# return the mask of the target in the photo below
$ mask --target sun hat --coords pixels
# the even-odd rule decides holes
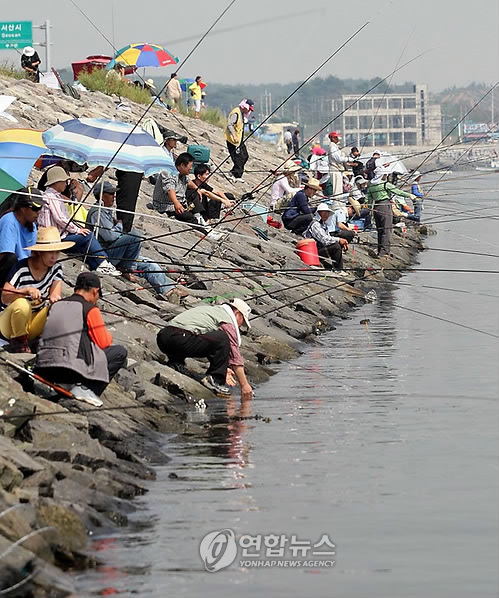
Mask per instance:
[[[354,210],[358,218],[359,216],[360,218],[360,212],[361,206],[359,202],[355,199],[351,197],[349,197],[347,201]]]
[[[101,187],[102,189],[102,193],[108,194],[112,194],[116,193],[117,188],[113,186],[110,182],[106,181],[102,182],[100,182],[96,184],[93,188],[93,193],[96,198],[99,198],[101,195]]]
[[[28,186],[17,191],[15,197],[15,209],[24,207],[40,209],[45,205],[42,192],[38,189],[34,187]]]
[[[62,167],[58,166],[53,166],[47,170],[46,188],[55,183],[60,182],[64,182],[69,181],[70,177],[66,171]]]
[[[239,311],[243,317],[245,325],[249,330],[251,327],[249,320],[249,316],[251,312],[250,306],[244,301],[238,298],[235,298],[227,304],[231,306]]]
[[[321,146],[317,145],[315,146],[314,146],[312,150],[312,154],[316,155],[321,156],[325,155],[327,152]]]
[[[297,172],[301,170],[301,166],[297,165],[293,160],[288,159],[283,165],[281,169],[284,172]]]
[[[34,48],[30,46],[26,46],[23,50],[23,55],[30,57],[34,55],[35,53],[35,52]]]
[[[334,137],[336,137],[340,139],[342,138],[342,135],[337,131],[333,131],[329,133],[328,136],[330,139]]]
[[[412,173],[411,174],[413,180],[415,180],[420,177],[422,176],[421,172],[417,170]]]
[[[320,203],[317,207],[317,212],[325,211],[330,212],[334,212],[334,211],[327,203],[323,202],[324,203]]]
[[[36,244],[32,246],[23,249],[34,251],[60,251],[68,249],[74,246],[76,244],[71,241],[61,241],[60,233],[56,227],[50,226],[52,227],[42,227],[38,229]]]
[[[357,175],[354,180],[357,185],[365,184],[369,182],[361,175]]]
[[[306,181],[302,179],[302,184],[315,190],[318,192],[322,191],[319,180],[315,178],[311,177]]]
[[[91,290],[95,288],[99,289],[99,296],[102,297],[101,282],[99,276],[94,272],[87,271],[79,274],[76,280],[74,290]]]
[[[153,89],[157,89],[156,88],[154,84],[154,80],[152,78],[148,78],[150,79],[145,80],[144,84]]]

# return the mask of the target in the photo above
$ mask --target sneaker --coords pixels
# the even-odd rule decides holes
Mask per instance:
[[[100,275],[109,275],[115,277],[119,277],[122,273],[112,264],[108,260],[103,260],[102,262],[96,270],[96,273]]]
[[[103,401],[91,390],[85,386],[77,384],[71,388],[70,391],[75,399],[77,399],[90,405],[96,407],[100,407],[103,405]]]
[[[343,277],[348,277],[349,275],[348,273],[342,270],[335,270],[334,273],[336,276]]]
[[[204,386],[215,394],[219,396],[230,396],[231,392],[230,388],[224,384],[220,384],[215,381],[212,375],[207,375],[201,379],[201,384]]]
[[[175,371],[184,375],[189,376],[190,374],[189,370],[187,368],[186,364],[183,362],[176,362],[168,361],[166,365],[171,368],[175,370]]]

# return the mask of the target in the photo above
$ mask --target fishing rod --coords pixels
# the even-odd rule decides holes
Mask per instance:
[[[129,132],[107,164],[100,173],[98,173],[92,187],[86,194],[85,199],[89,196],[92,190],[107,171],[113,161],[144,118],[155,104],[156,98],[153,98],[148,106],[144,110],[137,121]],[[208,29],[187,56],[180,64],[177,68],[177,71],[181,69],[199,46],[237,0],[231,0],[227,6]],[[70,0],[74,7],[88,20],[95,26],[85,14],[76,4],[74,0]],[[67,227],[73,220],[76,212],[65,225],[63,232],[67,229]],[[169,82],[166,82],[160,91],[158,95],[163,94]]]
[[[327,128],[350,108],[354,105],[369,93],[384,82],[392,73],[391,73],[382,79],[363,94],[342,111],[318,131],[299,148],[299,151],[305,147],[310,141]],[[429,51],[425,51],[405,63],[393,71],[393,74],[416,60],[428,52]],[[184,254],[184,258],[198,245],[200,241],[198,241]],[[271,175],[267,175],[257,187],[269,179]],[[287,159],[282,162],[278,168],[281,168],[286,163]],[[215,224],[214,228],[220,224],[223,220]],[[237,207],[241,202],[241,201],[235,206]]]

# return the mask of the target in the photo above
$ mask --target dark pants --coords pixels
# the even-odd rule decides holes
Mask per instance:
[[[385,200],[375,204],[373,212],[378,234],[378,256],[381,257],[386,256],[390,254],[393,225],[393,214],[391,202],[389,200]]]
[[[134,215],[119,210],[135,211],[138,196],[143,174],[141,173],[116,170],[117,181],[118,183],[116,195],[117,218],[123,222],[123,232],[129,232],[133,225]]]
[[[8,275],[13,266],[17,263],[18,259],[16,253],[2,253],[0,256],[0,288],[3,288],[4,283],[7,281]]]
[[[235,179],[243,177],[245,165],[248,160],[248,154],[247,149],[243,141],[240,146],[236,146],[231,143],[227,140],[227,147],[231,158],[233,163],[233,168],[230,170]]]
[[[286,142],[287,153],[290,154],[293,152],[293,146],[292,142]]]
[[[79,383],[87,387],[99,396],[103,393],[108,384],[107,382],[90,380],[81,375],[77,372],[63,367],[55,367],[51,368],[38,368],[34,371],[51,383],[58,384],[75,384]],[[107,359],[107,367],[109,374],[109,380],[111,381],[118,371],[126,365],[128,353],[126,348],[120,345],[114,345],[103,350]]]
[[[363,208],[360,210],[360,214],[359,218],[364,219],[364,230],[370,230],[372,226],[371,211],[371,210],[367,208]]]
[[[332,261],[334,266],[338,270],[343,270],[343,252],[340,243],[335,243],[331,245],[325,246],[317,242],[319,256]],[[323,262],[324,267],[328,269],[332,269],[328,264]]]
[[[208,359],[210,364],[206,374],[225,378],[229,362],[230,346],[229,338],[224,331],[218,330],[204,334],[196,334],[187,330],[179,328],[167,326],[160,331],[157,336],[157,343],[161,351],[167,355],[171,364],[182,364],[187,357],[199,358],[203,357]]]
[[[283,223],[286,229],[291,231],[298,235],[302,235],[311,223],[313,219],[313,214],[302,214],[289,221]]]
[[[79,254],[88,255],[86,260],[90,269],[95,271],[103,261],[108,259],[107,252],[102,247],[93,234],[86,235],[80,234],[70,234],[64,237],[64,241],[71,241],[75,243],[75,245],[64,252],[71,254]]]
[[[352,242],[355,237],[355,232],[350,230],[347,231],[343,230],[338,230],[332,234],[332,236],[340,238],[346,239],[348,243],[352,243]]]

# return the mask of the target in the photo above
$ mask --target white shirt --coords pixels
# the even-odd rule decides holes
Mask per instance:
[[[343,171],[344,169],[343,164],[349,161],[348,159],[335,142],[331,142],[329,147],[328,154],[329,167],[333,170]]]
[[[290,186],[288,179],[285,175],[280,175],[276,180],[272,186],[271,193],[271,206],[273,207],[278,200],[288,193],[294,194],[300,190],[300,188],[294,188]]]
[[[339,231],[338,223],[346,224],[348,220],[348,213],[346,207],[341,207],[334,211],[331,217],[327,220],[328,232],[334,232]]]
[[[320,172],[321,174],[325,174],[329,172],[329,165],[327,155],[321,156],[313,154],[310,160],[310,170],[316,172]],[[321,181],[322,183],[322,178]]]
[[[284,141],[287,142],[291,142],[292,140],[292,135],[290,131],[285,131],[284,134]]]

